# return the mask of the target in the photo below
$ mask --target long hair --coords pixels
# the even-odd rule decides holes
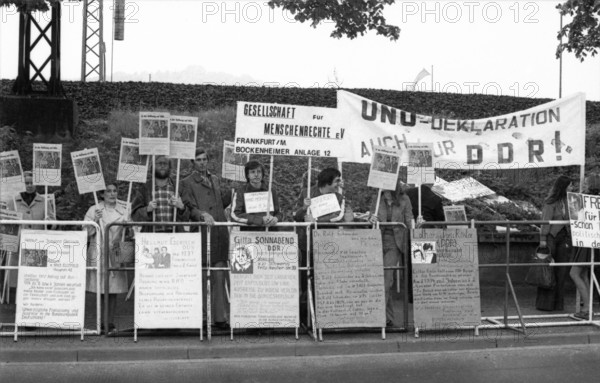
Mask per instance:
[[[544,202],[546,204],[552,204],[558,201],[566,198],[567,188],[572,183],[572,179],[568,176],[560,175],[555,181],[549,193]]]

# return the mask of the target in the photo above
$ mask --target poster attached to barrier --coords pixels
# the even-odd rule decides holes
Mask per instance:
[[[180,116],[170,116],[169,121],[169,136],[170,142],[169,157],[179,159],[194,159],[195,157],[198,117]]]
[[[250,328],[255,327],[282,328],[299,327],[299,319],[298,245],[296,232],[232,232],[230,236],[230,262],[231,306],[230,323],[233,328]]]
[[[54,186],[61,186],[61,172],[62,150],[62,144],[39,144],[33,143],[33,185]]]
[[[19,261],[19,267],[16,302],[16,315],[15,320],[18,326],[45,327],[55,327],[75,329],[84,327],[86,275],[86,263],[87,231],[64,231],[22,230],[20,242]]]
[[[600,196],[568,192],[567,194],[571,232],[573,246],[579,247],[600,248]]]
[[[379,230],[364,229],[348,230],[328,229],[330,230],[313,230],[316,308],[317,328],[372,327],[385,327],[386,323],[383,258],[381,234]]]
[[[22,168],[18,151],[14,150],[15,151],[8,151],[0,153],[0,199],[4,201],[10,201],[21,192],[25,192],[25,186]]]
[[[419,229],[411,231],[411,257],[413,272],[413,306],[415,328],[440,330],[450,328],[475,326],[480,324],[481,311],[479,279],[477,234],[476,229],[452,229]]]
[[[443,206],[445,221],[450,222],[466,222],[467,218],[465,209],[465,205],[454,205],[450,206]],[[468,226],[462,225],[453,225],[452,228],[468,228]]]
[[[121,181],[142,183],[146,183],[148,170],[148,155],[140,155],[139,150],[139,139],[121,138],[121,147],[117,175],[117,180]]]
[[[235,147],[233,142],[229,141],[224,141],[223,150],[222,177],[230,180],[242,182],[246,182],[244,170],[244,166],[249,160],[250,155],[246,154],[241,154],[235,153]]]
[[[245,205],[246,213],[266,213],[267,209],[267,204],[269,204],[269,211],[274,212],[274,207],[272,194],[268,192],[261,192],[243,193],[244,201]]]
[[[82,194],[99,191],[103,191],[106,188],[97,148],[85,149],[81,151],[73,152],[71,154],[72,161],[79,193]]]
[[[149,112],[139,112],[139,153],[143,155],[169,155],[170,146],[169,131],[169,113]]]
[[[433,160],[433,143],[409,143],[407,146],[408,155],[407,176],[407,183],[416,185],[427,184],[435,184],[435,174]]]
[[[387,190],[395,190],[401,161],[401,151],[398,149],[389,148],[380,146],[373,146],[373,160],[371,164],[367,185],[370,187]]]
[[[313,217],[317,218],[331,213],[340,211],[341,209],[340,205],[335,193],[329,193],[311,199],[310,211]]]
[[[19,233],[21,225],[0,225],[0,250],[12,252],[17,253],[19,246]],[[5,208],[0,208],[0,220],[22,220],[22,213],[9,210]]]
[[[135,285],[134,321],[137,328],[189,328],[198,329],[202,327],[202,288],[202,262],[198,252],[201,247],[201,238],[199,233],[137,233],[135,240],[136,249],[135,272]]]
[[[462,179],[435,185],[432,189],[435,193],[449,200],[454,203],[462,201],[466,199],[474,199],[495,194],[495,192],[471,177],[467,177]]]
[[[342,157],[345,153],[345,128],[337,123],[337,109],[331,108],[247,102],[239,101],[237,105],[235,143],[235,153],[242,154],[302,156],[309,157]]]

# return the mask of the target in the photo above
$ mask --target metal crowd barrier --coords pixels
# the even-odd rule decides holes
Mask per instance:
[[[74,333],[80,333],[82,342],[85,335],[100,335],[101,302],[100,297],[100,262],[96,262],[96,266],[86,266],[86,270],[95,270],[97,273],[96,298],[96,330],[86,330],[84,322],[79,329],[67,329],[59,328],[59,333],[41,333],[37,330],[32,332],[22,332],[20,336],[41,336],[70,335]],[[93,226],[99,233],[100,227],[97,223],[91,221],[68,221],[46,220],[0,220],[0,225],[47,225],[70,226]],[[13,266],[9,266],[10,256],[6,260],[6,266],[0,265],[0,270],[6,270],[5,279],[2,284],[4,298],[4,289],[7,288],[7,294],[10,287],[6,286],[6,279],[10,270],[19,270],[21,265]],[[6,324],[15,326],[13,332],[0,331],[0,336],[13,336],[16,342],[19,334],[18,329],[18,323],[0,323],[2,325]],[[85,307],[84,309],[84,318],[85,316]]]

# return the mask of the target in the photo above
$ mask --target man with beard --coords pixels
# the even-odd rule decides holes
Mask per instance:
[[[219,178],[208,171],[209,157],[204,148],[196,148],[195,159],[191,161],[194,167],[194,172],[182,181],[182,197],[190,213],[191,220],[195,222],[204,222],[211,227],[216,222],[227,222],[224,209],[231,203],[231,194],[229,190],[222,190]],[[207,237],[207,227],[202,225],[202,254],[203,264],[207,264],[207,238],[210,242],[211,267],[227,267],[229,240],[228,228],[223,226],[211,228],[210,238]],[[214,326],[219,329],[229,329],[226,319],[226,302],[225,289],[226,277],[224,271],[215,271],[211,273],[212,301],[212,311],[214,319]]]
[[[155,187],[153,192],[152,187],[152,182],[150,179],[145,186],[139,189],[132,203],[132,220],[138,222],[174,222],[176,217],[176,221],[185,222],[189,221],[189,211],[183,202],[181,197],[175,195],[175,181],[170,177],[171,169],[171,165],[169,159],[164,156],[157,156],[155,160]],[[167,226],[146,226],[142,228],[142,232],[171,232],[173,227]],[[174,207],[177,207],[177,216],[174,218]],[[183,231],[183,226],[178,226],[176,231]]]

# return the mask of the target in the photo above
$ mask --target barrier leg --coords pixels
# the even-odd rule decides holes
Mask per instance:
[[[125,301],[128,301],[130,298],[134,290],[135,286],[135,277],[132,281],[132,282],[127,295],[125,299]]]
[[[312,291],[311,282],[309,278],[308,283],[308,301],[310,314],[311,324],[312,331],[314,340],[317,341],[316,324],[316,320],[314,308],[313,304]]]
[[[508,327],[506,328],[511,328],[512,330],[521,332],[526,336],[528,335],[527,334],[526,328],[523,317],[513,285],[509,274],[506,274],[507,282],[508,285],[512,294],[513,300],[516,307],[517,312],[522,328],[522,332],[517,329],[513,327]]]

